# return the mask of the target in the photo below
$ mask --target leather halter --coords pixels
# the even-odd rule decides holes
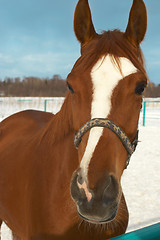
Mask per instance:
[[[136,136],[132,143],[131,143],[129,139],[122,129],[109,119],[97,118],[95,118],[90,120],[81,127],[79,131],[75,134],[74,143],[77,149],[84,135],[84,134],[92,128],[95,127],[105,127],[109,129],[117,135],[117,136],[121,141],[123,145],[128,153],[128,156],[126,162],[126,169],[129,164],[131,155],[132,155],[136,148],[138,141],[138,129],[136,135]]]

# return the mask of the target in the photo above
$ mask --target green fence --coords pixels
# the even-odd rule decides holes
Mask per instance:
[[[147,103],[160,103],[160,101],[154,101],[144,100],[143,105],[143,126],[145,126],[146,122],[146,113]]]
[[[125,234],[118,237],[112,238],[112,240],[160,240],[160,223],[154,225],[135,231],[134,231],[130,233]]]
[[[21,102],[32,102],[34,100],[32,99],[19,99],[16,101]]]
[[[44,102],[44,110],[46,113],[47,109],[47,102],[49,101],[53,101],[55,99],[45,99]]]
[[[45,99],[44,102],[44,110],[46,113],[47,109],[47,102],[50,101],[54,101],[54,99]],[[25,102],[30,101],[28,102],[33,101],[33,99],[18,99],[20,100],[16,100],[20,102]]]

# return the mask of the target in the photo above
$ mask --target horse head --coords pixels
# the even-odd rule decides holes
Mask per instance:
[[[81,45],[81,55],[75,64],[67,79],[67,84],[70,91],[72,110],[73,125],[75,133],[86,123],[85,127],[90,124],[90,121],[94,119],[107,119],[113,123],[113,128],[117,127],[117,131],[122,131],[132,144],[136,136],[139,117],[142,101],[142,94],[147,84],[147,76],[144,67],[142,52],[141,53],[140,44],[144,38],[147,26],[147,15],[145,5],[143,0],[133,0],[133,4],[130,12],[128,24],[125,33],[118,30],[104,32],[101,34],[97,34],[92,21],[91,12],[89,7],[88,0],[79,0],[75,10],[74,21],[74,28],[75,34]],[[98,126],[94,125],[87,129],[83,135],[78,146],[78,152],[79,166],[73,175],[71,183],[71,195],[77,206],[77,210],[80,216],[87,221],[94,223],[105,223],[114,219],[117,213],[122,194],[121,183],[121,177],[126,165],[128,153],[121,139],[109,128],[102,125]]]

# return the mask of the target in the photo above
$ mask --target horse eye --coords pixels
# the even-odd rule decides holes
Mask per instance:
[[[142,83],[138,84],[135,90],[135,93],[138,95],[142,95],[143,91],[144,92],[146,85],[145,83]]]
[[[73,95],[74,91],[71,85],[67,82],[67,86],[69,90]]]

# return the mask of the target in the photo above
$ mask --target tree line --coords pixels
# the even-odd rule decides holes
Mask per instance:
[[[29,77],[25,77],[22,79],[18,78],[10,78],[8,77],[3,80],[0,81],[0,95],[6,97],[54,97],[58,97],[65,96],[67,90],[66,83],[59,75],[55,75],[51,78],[47,78]]]
[[[66,94],[67,89],[65,80],[63,79],[58,75],[54,75],[52,78],[48,78],[28,77],[24,77],[23,79],[17,78],[11,78],[7,77],[3,80],[4,81],[0,80],[0,96],[9,97],[64,97]],[[150,83],[146,89],[144,93],[144,97],[160,97],[160,83],[159,85],[153,84],[155,83]]]
[[[149,98],[150,97],[154,98],[159,97],[160,97],[160,84],[157,85],[151,82],[152,83],[149,83],[147,88],[145,89],[144,96]]]

